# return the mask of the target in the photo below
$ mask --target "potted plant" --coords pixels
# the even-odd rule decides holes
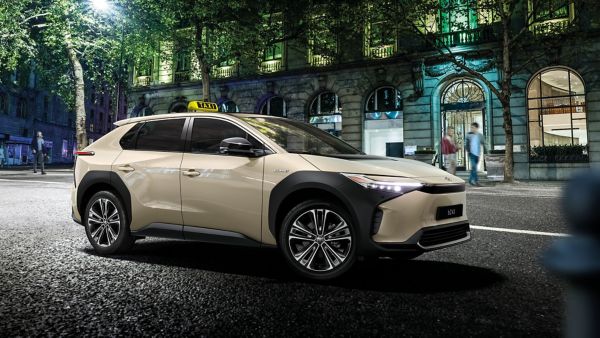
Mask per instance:
[[[530,163],[565,163],[588,162],[589,157],[586,145],[549,145],[547,146],[535,146],[530,149]]]
[[[489,154],[485,154],[485,162],[487,173],[488,178],[492,180],[503,180],[504,178],[505,149],[496,149],[490,151]]]
[[[436,151],[431,148],[425,147],[421,148],[419,148],[415,151],[414,155],[408,155],[407,158],[423,162],[429,164],[433,164],[433,160],[436,153]]]

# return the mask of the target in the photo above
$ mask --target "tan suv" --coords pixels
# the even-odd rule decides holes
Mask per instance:
[[[466,200],[464,181],[430,165],[415,161],[366,155],[339,139],[308,124],[288,119],[261,115],[206,113],[181,113],[129,119],[116,123],[119,127],[77,154],[72,204],[73,219],[84,226],[90,243],[99,254],[112,254],[130,249],[136,239],[152,236],[256,247],[278,246],[292,268],[307,278],[326,279],[336,277],[348,270],[358,257],[377,256],[412,258],[426,251],[437,249],[469,240],[470,230],[465,210]]]

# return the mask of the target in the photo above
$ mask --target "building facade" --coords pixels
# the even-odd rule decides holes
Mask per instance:
[[[48,154],[47,164],[71,164],[74,159],[73,153],[76,148],[75,127],[75,115],[68,108],[60,97],[38,86],[38,80],[34,72],[27,71],[16,71],[5,75],[0,82],[0,166],[18,166],[31,164],[34,158],[31,152],[31,141],[37,130],[43,133]],[[113,129],[112,119],[113,103],[109,91],[105,88],[99,91],[92,85],[86,87],[87,98],[85,102],[88,138],[92,142]]]
[[[440,141],[446,128],[454,127],[459,150],[458,170],[469,170],[463,148],[464,140],[472,122],[479,122],[490,152],[500,153],[504,150],[505,138],[501,104],[484,82],[461,69],[438,52],[403,35],[399,29],[385,30],[386,22],[369,22],[361,36],[334,39],[335,48],[346,51],[337,58],[316,54],[313,46],[290,41],[280,43],[259,65],[250,65],[257,70],[255,75],[238,76],[240,63],[213,68],[212,101],[218,102],[221,111],[232,112],[238,111],[282,116],[306,121],[330,132],[369,154],[402,157],[418,153],[439,152]],[[554,50],[545,52],[542,48],[539,57],[531,61],[528,54],[513,51],[515,67],[521,69],[512,79],[511,109],[513,122],[515,174],[516,179],[566,179],[578,170],[600,163],[600,62],[596,56],[600,48],[599,26],[592,20],[582,20],[574,1],[556,1],[551,14],[528,28],[530,35],[559,34],[563,41],[560,49],[569,50],[585,46],[576,56]],[[188,101],[202,99],[202,84],[192,68],[182,71],[178,64],[180,57],[171,59],[158,57],[140,74],[134,66],[130,78],[133,88],[129,103],[129,113],[135,115],[163,114],[185,110]],[[500,51],[497,22],[481,20],[485,15],[472,8],[464,8],[464,15],[442,13],[432,20],[439,41],[443,41],[467,65],[481,74],[494,85],[501,75],[496,62]],[[525,0],[521,20],[515,19],[515,25],[524,25],[530,4]],[[451,17],[469,18],[462,25],[453,26]],[[583,41],[571,34],[575,30],[583,37]],[[486,171],[485,160],[478,169]]]

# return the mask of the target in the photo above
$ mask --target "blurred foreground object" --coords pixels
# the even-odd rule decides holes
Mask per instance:
[[[545,254],[543,260],[546,267],[555,274],[568,281],[567,302],[567,337],[575,338],[600,337],[600,170],[596,169],[577,175],[569,182],[564,191],[563,202],[563,209],[569,224],[570,231],[573,236],[555,242]]]

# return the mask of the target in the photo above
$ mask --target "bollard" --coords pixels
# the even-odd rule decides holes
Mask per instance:
[[[566,327],[566,336],[570,338],[585,338],[600,337],[600,169],[580,174],[573,178],[564,189],[562,206],[567,219],[572,236],[556,241],[545,253],[543,257],[543,263],[550,271],[568,282],[567,296]]]

